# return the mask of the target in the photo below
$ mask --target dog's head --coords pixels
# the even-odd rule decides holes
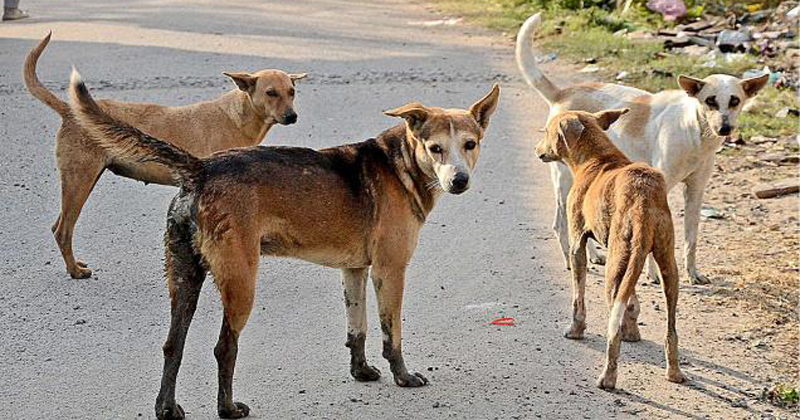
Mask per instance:
[[[570,159],[572,151],[576,149],[583,133],[591,126],[605,131],[624,114],[629,112],[629,108],[605,110],[595,113],[591,113],[580,111],[568,111],[557,114],[548,120],[545,134],[534,150],[541,161],[546,162],[562,161]]]
[[[746,79],[743,80],[729,75],[715,74],[701,80],[682,75],[678,77],[678,82],[681,87],[688,95],[697,99],[700,103],[701,117],[705,119],[714,135],[719,136],[730,136],[736,127],[737,119],[746,101],[754,97],[767,83],[769,79],[769,74]]]
[[[277,123],[284,125],[294,124],[298,117],[294,109],[295,87],[295,82],[306,77],[306,73],[296,74],[288,74],[279,70],[262,70],[256,73],[232,72],[224,72],[223,74],[231,78],[236,84],[239,89],[247,94],[256,113],[263,118],[265,122],[272,124]]]
[[[497,106],[500,92],[499,87],[496,83],[488,94],[471,106],[469,110],[426,107],[416,102],[394,109],[385,111],[386,115],[404,118],[407,131],[407,139],[412,147],[415,159],[421,170],[435,180],[429,188],[439,188],[451,194],[460,194],[468,190],[471,184],[471,173],[477,162],[484,133]]]

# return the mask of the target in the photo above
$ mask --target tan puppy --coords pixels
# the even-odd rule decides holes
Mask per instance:
[[[151,104],[128,103],[110,100],[99,101],[100,107],[114,117],[135,125],[148,133],[156,135],[196,156],[206,156],[217,151],[235,147],[251,146],[260,143],[274,124],[292,125],[298,119],[293,104],[296,80],[303,78],[306,74],[287,74],[278,70],[263,70],[256,73],[224,73],[236,83],[239,88],[225,94],[216,100],[178,107],[167,107]],[[36,74],[37,60],[51,39],[49,34],[29,54],[26,60],[24,74],[26,85],[31,94],[57,112],[62,117],[62,124],[57,134],[56,155],[61,178],[61,212],[52,229],[69,273],[74,278],[88,278],[92,273],[86,264],[74,258],[72,247],[73,231],[82,208],[100,176],[107,169],[116,174],[148,183],[175,185],[170,169],[155,163],[134,162],[120,158],[87,139],[86,132],[76,124],[70,114],[69,106],[42,85]]]
[[[667,310],[666,356],[667,362],[667,379],[673,382],[684,382],[684,377],[679,366],[675,320],[679,286],[678,272],[674,256],[674,233],[671,216],[667,201],[667,190],[663,173],[642,163],[633,163],[614,146],[604,131],[629,109],[603,111],[595,114],[578,111],[566,112],[554,115],[549,121],[545,136],[536,147],[536,153],[543,162],[564,162],[573,173],[574,181],[567,200],[567,211],[573,284],[573,323],[565,333],[566,338],[581,339],[585,328],[585,314],[584,295],[586,272],[586,242],[590,237],[608,248],[608,258],[606,268],[606,301],[611,312],[608,325],[606,366],[597,383],[601,389],[615,388],[620,340],[638,341],[640,337],[637,322],[639,306],[635,293],[635,286],[644,266],[648,254],[652,253],[660,269]]]
[[[78,120],[104,148],[132,159],[160,161],[174,172],[182,188],[170,207],[165,238],[167,279],[172,303],[172,322],[164,350],[165,361],[161,389],[155,406],[158,419],[182,419],[185,413],[175,401],[175,384],[186,336],[207,270],[213,274],[225,308],[222,329],[215,351],[219,367],[218,414],[224,418],[246,417],[250,408],[232,400],[232,382],[239,335],[246,324],[253,304],[260,255],[292,257],[341,269],[348,323],[347,346],[351,351],[351,374],[358,381],[374,381],[380,377],[380,371],[366,362],[364,347],[366,336],[366,283],[370,268],[377,299],[383,339],[383,355],[388,361],[397,386],[416,387],[427,384],[427,378],[406,368],[401,348],[402,304],[406,268],[417,245],[420,228],[443,191],[456,195],[468,190],[471,172],[478,160],[481,141],[499,97],[498,86],[468,110],[431,108],[415,103],[386,112],[406,121],[365,142],[318,150],[287,147],[257,147],[229,150],[199,160],[180,148],[147,135],[104,112],[93,100],[76,72],[70,85],[73,104]]]

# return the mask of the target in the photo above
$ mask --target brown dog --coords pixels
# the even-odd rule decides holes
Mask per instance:
[[[620,341],[638,341],[640,336],[637,324],[639,305],[635,292],[635,287],[644,266],[648,254],[652,253],[661,271],[667,309],[667,328],[665,349],[667,362],[667,380],[681,383],[685,379],[679,367],[675,320],[678,295],[678,273],[674,255],[674,233],[664,177],[661,172],[642,163],[633,163],[610,141],[604,131],[629,109],[603,111],[595,114],[577,111],[560,113],[549,119],[545,136],[536,147],[537,156],[544,162],[560,161],[568,165],[575,179],[568,196],[567,207],[573,287],[573,318],[571,327],[564,333],[567,338],[581,339],[585,328],[585,314],[584,295],[586,272],[586,242],[590,237],[608,248],[606,268],[606,301],[611,312],[608,324],[606,366],[597,383],[598,387],[606,389],[615,388]]]
[[[366,363],[364,349],[366,329],[366,282],[370,267],[383,335],[383,355],[388,361],[397,386],[416,387],[427,384],[427,378],[406,368],[401,349],[401,310],[406,268],[417,245],[420,228],[443,191],[458,195],[469,188],[471,171],[477,162],[481,140],[499,100],[498,86],[468,110],[429,108],[415,102],[385,113],[406,121],[365,142],[319,150],[285,147],[255,147],[223,151],[200,160],[176,146],[147,135],[106,113],[93,101],[79,75],[74,72],[70,90],[75,113],[81,125],[98,141],[100,146],[126,158],[160,162],[172,170],[182,188],[170,207],[165,238],[167,279],[172,303],[172,323],[164,348],[165,362],[161,389],[155,406],[158,419],[184,418],[183,410],[175,401],[175,384],[186,335],[207,270],[212,273],[221,294],[224,310],[222,329],[215,351],[219,367],[218,413],[221,417],[236,418],[248,415],[248,406],[232,400],[232,379],[237,353],[237,340],[249,317],[254,298],[259,255],[293,257],[342,270],[348,326],[347,345],[351,351],[351,374],[358,381],[374,381],[380,377],[380,371]]]
[[[260,143],[274,124],[292,125],[297,119],[293,104],[296,80],[303,78],[306,74],[289,74],[276,70],[263,70],[256,73],[223,73],[233,79],[238,87],[215,100],[181,107],[167,107],[151,104],[128,103],[109,100],[98,101],[105,112],[176,145],[197,156],[206,156],[217,151],[235,147],[251,146]],[[89,141],[85,131],[77,125],[70,114],[69,106],[42,85],[36,74],[37,60],[51,39],[49,33],[29,54],[26,60],[24,74],[26,85],[31,94],[57,112],[62,117],[62,124],[57,134],[56,155],[61,178],[61,212],[52,229],[69,273],[74,278],[88,278],[92,273],[86,264],[74,258],[72,247],[73,230],[84,204],[102,173],[107,169],[116,174],[148,183],[175,185],[170,170],[160,164],[127,161]]]

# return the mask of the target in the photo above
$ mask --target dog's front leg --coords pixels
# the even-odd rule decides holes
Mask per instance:
[[[405,264],[395,264],[383,265],[376,263],[372,269],[373,284],[376,292],[379,314],[383,336],[383,357],[388,360],[396,384],[402,387],[418,387],[426,385],[428,381],[422,374],[415,372],[409,372],[405,365],[402,353],[402,319],[401,314],[405,272]]]
[[[380,370],[367,364],[365,354],[365,345],[367,324],[366,313],[366,286],[368,274],[368,268],[359,268],[355,269],[342,269],[342,279],[344,291],[344,299],[347,315],[347,322],[348,326],[346,346],[350,349],[351,357],[350,374],[358,381],[377,381],[381,375]]]
[[[684,258],[685,266],[689,279],[692,284],[709,284],[710,280],[704,275],[698,272],[696,265],[696,256],[697,240],[702,202],[705,187],[713,170],[713,158],[709,163],[685,180],[684,193],[685,206],[684,229]]]
[[[556,211],[553,229],[559,242],[565,261],[565,265],[567,269],[571,268],[570,246],[568,226],[567,209],[567,200],[573,179],[569,169],[566,165],[559,163],[551,163],[550,168],[551,178],[553,185],[556,198]]]
[[[570,257],[572,280],[572,322],[569,328],[564,331],[564,337],[571,339],[582,339],[586,327],[585,320],[586,316],[585,301],[584,297],[587,265],[587,258],[586,253],[587,240],[585,235],[581,233],[578,235],[573,235],[573,239],[570,251]]]

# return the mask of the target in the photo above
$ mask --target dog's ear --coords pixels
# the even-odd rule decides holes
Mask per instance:
[[[307,73],[296,73],[294,74],[289,74],[289,78],[290,78],[293,84],[295,84],[296,81],[299,80],[306,78],[308,75]]]
[[[384,111],[384,114],[390,116],[403,118],[405,120],[408,127],[412,132],[417,132],[422,126],[428,118],[430,114],[429,110],[419,102],[413,102],[400,107]]]
[[[585,128],[577,115],[570,115],[562,119],[559,123],[559,129],[557,134],[560,140],[562,140],[568,151],[571,147],[571,144],[578,140],[581,136]]]
[[[230,77],[236,84],[239,89],[247,93],[251,93],[257,82],[257,78],[248,73],[242,72],[223,72],[224,75]]]
[[[748,98],[754,97],[761,89],[765,87],[768,82],[770,77],[770,73],[765,73],[765,74],[751,78],[745,79],[740,82],[740,84],[745,93]]]
[[[491,116],[497,108],[500,91],[499,85],[495,83],[491,91],[480,100],[471,106],[469,110],[482,129],[486,130]]]
[[[597,120],[598,123],[603,130],[608,130],[611,125],[615,122],[623,115],[629,112],[631,110],[628,108],[624,108],[620,109],[614,109],[601,111],[593,115]]]
[[[689,96],[694,97],[702,90],[706,83],[702,80],[682,75],[681,74],[678,78],[678,83],[680,86]]]

